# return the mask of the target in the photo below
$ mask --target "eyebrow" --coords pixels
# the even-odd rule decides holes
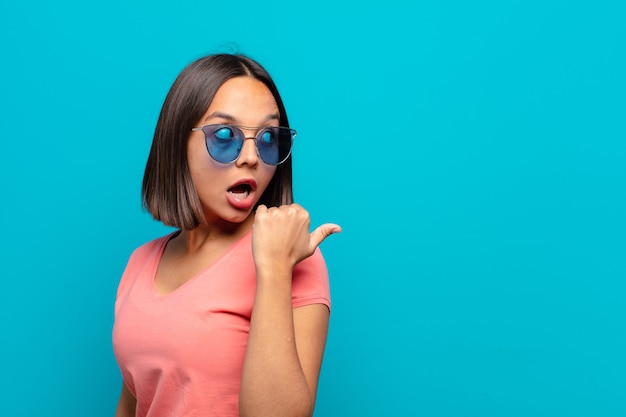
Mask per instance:
[[[228,121],[233,124],[238,124],[238,119],[234,116],[224,113],[218,111],[210,114],[204,119],[204,123],[205,122],[210,119],[217,118],[223,119]],[[272,121],[277,120],[275,121],[280,121],[280,117],[278,113],[274,113],[269,115],[263,120],[262,124]]]

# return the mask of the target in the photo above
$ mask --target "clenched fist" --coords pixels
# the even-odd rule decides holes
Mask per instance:
[[[252,236],[252,251],[257,270],[267,268],[282,270],[291,269],[299,262],[312,255],[321,242],[330,235],[341,231],[341,227],[331,223],[324,224],[316,228],[313,232],[309,234],[310,222],[309,213],[297,203],[278,207],[268,208],[264,205],[260,205],[256,211]]]

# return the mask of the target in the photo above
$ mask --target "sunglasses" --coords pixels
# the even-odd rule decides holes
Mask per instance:
[[[284,162],[290,155],[293,141],[296,135],[296,131],[292,129],[284,127],[267,127],[261,128],[255,137],[251,137],[245,136],[244,132],[237,126],[225,124],[209,124],[200,127],[192,128],[192,131],[202,131],[205,136],[206,147],[209,154],[215,161],[226,164],[231,163],[237,160],[240,155],[245,139],[255,139],[258,154],[263,162],[269,165],[278,165]]]

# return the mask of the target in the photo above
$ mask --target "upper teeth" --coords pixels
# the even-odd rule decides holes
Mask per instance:
[[[242,199],[247,197],[249,193],[250,192],[246,190],[246,191],[241,192],[227,191],[230,193],[234,195],[238,198]]]

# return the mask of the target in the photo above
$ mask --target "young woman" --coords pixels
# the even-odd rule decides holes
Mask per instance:
[[[167,96],[158,121],[143,181],[143,204],[155,219],[180,230],[141,246],[132,253],[119,285],[115,306],[113,345],[124,381],[116,416],[182,417],[187,416],[311,416],[328,328],[330,301],[327,267],[317,246],[330,234],[341,231],[337,224],[323,224],[309,234],[309,214],[292,200],[291,146],[296,132],[290,128],[283,103],[272,79],[258,63],[242,55],[218,54],[196,60],[179,74]]]

